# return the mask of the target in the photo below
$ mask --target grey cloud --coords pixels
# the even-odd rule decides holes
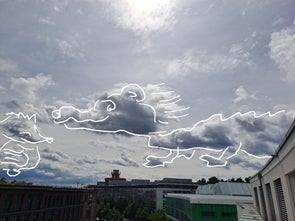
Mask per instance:
[[[23,78],[24,77],[18,78],[11,78],[10,83],[10,88],[20,95],[22,99],[26,101],[33,102],[38,98],[37,92],[41,89],[44,89],[50,86],[54,85],[54,81],[53,81],[51,76],[40,73],[41,74],[37,74],[35,77]]]
[[[123,152],[121,152],[121,154],[120,159],[112,160],[100,160],[100,161],[105,163],[118,165],[121,166],[139,167],[139,166],[136,162],[129,158],[127,154]]]
[[[87,109],[79,109],[72,107],[66,106],[52,112],[55,123],[65,122],[66,126],[72,128],[77,128],[88,129],[103,132],[119,132],[126,131],[130,133],[141,134],[146,134],[157,131],[166,126],[161,122],[170,122],[185,115],[187,108],[176,103],[182,99],[174,92],[161,85],[148,85],[142,88],[135,85],[130,85],[119,93],[108,92],[98,98],[96,95],[94,100],[90,100],[87,107],[92,109],[86,112]],[[137,97],[133,97],[135,93]]]
[[[178,148],[183,149],[195,149],[198,147],[204,147],[214,149],[224,149],[230,146],[229,151],[232,155],[238,148],[240,143],[242,143],[241,149],[257,156],[269,156],[273,154],[278,146],[284,134],[287,130],[292,121],[292,116],[286,116],[286,113],[280,113],[273,117],[265,116],[259,117],[257,120],[252,113],[250,113],[245,116],[236,116],[226,121],[221,121],[218,116],[213,118],[209,121],[198,124],[190,130],[186,129],[179,129],[165,136],[152,136],[150,143],[153,147],[164,148],[174,150]],[[289,124],[286,128],[285,122],[286,117],[288,120]],[[214,159],[208,158],[208,161],[213,164]],[[233,163],[238,162],[230,160]],[[230,156],[228,152],[226,156]]]

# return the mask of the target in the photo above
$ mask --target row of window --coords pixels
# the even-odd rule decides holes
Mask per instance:
[[[0,212],[5,213],[12,211],[38,210],[42,208],[47,208],[58,207],[67,205],[78,205],[82,204],[83,197],[82,194],[60,194],[48,195],[40,193],[36,194],[32,193],[28,194],[20,192],[18,193],[13,193],[9,192],[5,194],[1,194],[0,199]]]
[[[258,187],[260,188],[254,187],[254,197],[257,208],[260,214],[265,214],[267,220],[267,217],[272,220],[276,220],[275,208],[274,199],[272,193],[272,188],[270,183],[264,184],[264,188],[261,186]],[[281,221],[288,221],[288,217],[287,212],[285,200],[282,184],[280,178],[277,179],[273,181],[274,191],[276,195],[277,203],[277,208],[279,212]],[[266,204],[268,205],[269,209],[269,214],[267,214],[266,209]],[[264,195],[264,191],[265,189],[266,193]],[[265,196],[267,197],[265,200]]]

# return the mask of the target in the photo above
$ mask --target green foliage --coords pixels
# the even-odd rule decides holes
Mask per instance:
[[[148,218],[150,213],[148,209],[146,208],[138,208],[136,214],[135,218],[139,221],[148,221]]]
[[[123,198],[115,198],[117,199],[105,200],[102,201],[97,205],[96,212],[97,217],[108,220],[109,221],[120,221],[124,219],[122,218],[127,218],[131,220],[142,221],[168,221],[168,219],[166,218],[164,210],[153,210],[148,207],[144,205],[144,203],[137,200],[130,200]]]
[[[168,221],[168,219],[165,214],[165,211],[163,210],[155,210],[155,211],[151,213],[148,219],[150,221]]]

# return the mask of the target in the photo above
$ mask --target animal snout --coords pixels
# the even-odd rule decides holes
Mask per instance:
[[[54,140],[55,139],[51,137],[47,137],[46,140],[47,143],[51,144]]]

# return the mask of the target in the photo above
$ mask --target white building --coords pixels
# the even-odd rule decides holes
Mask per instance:
[[[294,121],[277,150],[275,155],[268,162],[256,175],[251,178],[250,182],[252,186],[254,201],[257,211],[259,211],[264,220],[273,221],[295,221],[295,201],[294,203],[295,195],[295,121]]]

